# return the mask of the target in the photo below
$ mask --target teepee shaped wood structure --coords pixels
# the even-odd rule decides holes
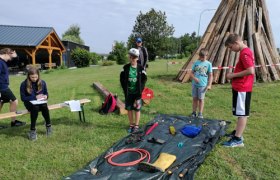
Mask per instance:
[[[238,33],[251,49],[253,50],[255,58],[256,72],[256,79],[264,82],[278,80],[280,79],[279,55],[276,48],[269,19],[269,14],[266,5],[265,0],[222,0],[204,35],[203,35],[199,46],[182,68],[176,78],[178,81],[187,82],[191,71],[192,64],[198,59],[198,55],[201,48],[207,48],[209,51],[209,60],[212,64],[213,68],[213,83],[220,83],[222,84],[227,82],[226,73],[234,71],[233,69],[237,62],[240,54],[234,52],[225,47],[225,42],[230,33]]]

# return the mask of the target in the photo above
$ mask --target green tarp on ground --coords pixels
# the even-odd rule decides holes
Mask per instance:
[[[199,165],[203,163],[207,154],[212,150],[217,142],[225,133],[228,124],[225,120],[203,119],[193,118],[184,116],[174,115],[167,115],[159,114],[151,121],[145,125],[140,133],[129,135],[122,139],[82,169],[63,179],[80,180],[95,180],[93,179],[109,180],[128,179],[126,180],[139,179],[148,180],[148,179],[193,179],[195,171],[198,169]],[[109,154],[123,149],[127,149],[129,148],[139,148],[147,150],[150,154],[150,163],[154,163],[162,152],[177,156],[176,157],[176,161],[172,163],[170,167],[164,172],[145,172],[138,169],[139,165],[122,167],[110,165],[105,157]],[[134,161],[139,159],[139,154],[134,152],[128,152],[114,158],[114,162],[121,163]],[[188,126],[202,127],[200,133],[196,136],[192,138],[185,135],[180,132],[181,128]],[[158,126],[148,135],[144,135],[154,123],[158,123]],[[160,144],[147,141],[152,138],[162,140],[166,143]],[[170,134],[169,126],[174,126],[176,130],[176,134],[174,135]],[[185,174],[183,178],[180,178],[179,175],[184,169],[188,169],[187,173]],[[96,174],[91,173],[92,168],[93,169],[97,170]],[[168,169],[172,171],[172,175],[167,173]]]

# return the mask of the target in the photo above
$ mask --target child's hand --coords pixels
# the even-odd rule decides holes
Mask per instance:
[[[226,76],[227,79],[230,80],[234,78],[234,74],[232,73],[228,73]]]
[[[36,96],[36,99],[39,100],[46,100],[47,98],[47,96],[42,94],[40,94]]]
[[[211,90],[211,85],[208,85],[206,88],[206,90]]]
[[[199,83],[199,79],[198,78],[194,78],[194,81],[197,83]]]

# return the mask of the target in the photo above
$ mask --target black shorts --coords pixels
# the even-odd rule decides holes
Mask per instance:
[[[251,92],[240,92],[233,90],[232,91],[232,111],[234,116],[243,117],[248,117],[250,113],[250,108],[251,96]]]
[[[140,111],[142,106],[142,101],[140,98],[139,103],[138,107],[134,106],[137,104],[135,104],[137,100],[138,100],[136,95],[134,94],[128,94],[127,98],[125,100],[125,109],[128,110]]]
[[[15,101],[17,99],[13,93],[10,89],[11,88],[9,88],[5,90],[1,90],[0,93],[0,99],[1,103],[7,103],[11,101]]]

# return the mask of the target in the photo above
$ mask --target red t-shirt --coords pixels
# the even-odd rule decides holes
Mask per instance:
[[[239,61],[238,61],[234,70],[234,73],[237,73],[246,70],[247,68],[254,67],[254,57],[252,52],[251,49],[247,48],[245,48],[241,50],[240,53]],[[237,91],[240,92],[252,92],[253,85],[254,81],[254,74],[253,74],[245,76],[232,79],[232,88]]]

